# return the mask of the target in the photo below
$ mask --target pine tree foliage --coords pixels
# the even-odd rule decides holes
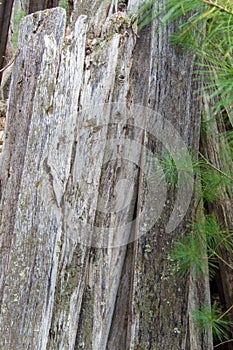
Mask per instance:
[[[192,315],[198,324],[202,329],[205,329],[210,326],[212,327],[213,334],[217,341],[222,341],[225,339],[229,339],[229,330],[232,325],[232,324],[226,317],[228,311],[223,313],[220,306],[217,302],[214,302],[214,303],[211,309],[209,305],[203,305],[200,309],[193,311]]]
[[[208,91],[212,91],[211,97],[218,96],[218,101],[215,106],[219,108],[229,108],[232,104],[233,76],[233,44],[232,40],[233,24],[233,4],[227,0],[210,1],[208,0],[167,0],[163,9],[158,12],[154,8],[157,1],[151,0],[143,2],[138,11],[138,25],[140,30],[157,16],[162,26],[168,22],[176,21],[178,29],[171,37],[171,42],[194,51],[198,58],[198,62],[202,73],[202,77],[208,82],[205,87]]]

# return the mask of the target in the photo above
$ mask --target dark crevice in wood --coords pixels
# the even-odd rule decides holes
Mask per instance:
[[[121,273],[121,276],[118,288],[114,310],[111,323],[111,327],[109,332],[106,350],[124,350],[129,349],[127,342],[127,330],[130,324],[131,291],[131,287],[133,276],[133,251],[134,243],[129,243],[127,247],[125,254],[124,262]]]

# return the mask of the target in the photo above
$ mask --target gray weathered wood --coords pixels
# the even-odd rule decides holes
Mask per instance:
[[[145,186],[150,169],[143,158],[145,146],[150,152],[160,148],[159,142],[150,135],[161,129],[161,134],[167,135],[162,124],[167,120],[175,126],[186,145],[197,151],[199,135],[200,115],[192,90],[193,57],[186,56],[168,45],[169,27],[158,33],[155,26],[149,26],[137,35],[135,27],[126,13],[110,11],[105,3],[83,1],[78,10],[76,23],[65,31],[65,14],[62,8],[39,12],[22,19],[19,43],[20,53],[14,64],[1,172],[2,189],[1,206],[2,215],[1,240],[1,303],[0,326],[2,337],[0,341],[0,349],[89,349],[159,349],[212,349],[210,333],[201,336],[194,326],[190,337],[188,320],[189,308],[198,306],[201,301],[208,301],[208,284],[204,276],[202,281],[178,279],[171,269],[167,258],[172,242],[187,231],[187,220],[191,217],[193,202],[179,226],[168,232],[166,228],[175,202],[175,194],[170,188],[167,202],[160,219],[144,235],[139,220],[134,221],[151,197]],[[125,204],[125,209],[116,214],[119,204]],[[134,107],[140,105],[148,108]]]

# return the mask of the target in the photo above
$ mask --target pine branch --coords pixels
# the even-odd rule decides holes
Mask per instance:
[[[212,251],[212,255],[209,256],[210,259],[211,256],[215,256],[214,255],[220,260],[227,266],[232,270],[233,270],[233,266],[231,265],[226,261],[214,250],[210,247],[208,245],[208,248]]]
[[[218,9],[228,14],[233,15],[233,12],[230,11],[226,8],[210,0],[201,0],[201,2],[205,3]]]
[[[12,58],[9,62],[9,63],[5,65],[7,66],[4,66],[1,70],[0,68],[0,73],[4,71],[10,66],[12,65],[10,64],[14,64],[13,63],[19,54],[20,52],[20,50],[18,49],[14,56]]]
[[[218,344],[213,347],[216,348],[222,345],[226,344],[230,342],[233,342],[233,339],[228,339],[230,340],[227,340]]]
[[[229,313],[233,307],[233,305],[231,305],[231,307],[226,310],[219,318],[220,319],[222,319],[225,315]]]
[[[202,159],[212,168],[218,172],[225,177],[232,181],[233,181],[233,178],[231,177],[227,174],[218,168],[204,157],[204,156],[199,150],[199,153]]]

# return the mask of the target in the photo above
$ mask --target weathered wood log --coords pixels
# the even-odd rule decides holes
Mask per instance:
[[[14,64],[1,171],[2,192],[1,197],[2,224],[1,229],[1,264],[0,297],[1,303],[0,326],[2,336],[0,342],[1,349],[91,349],[95,350],[106,349],[171,349],[212,349],[211,332],[200,332],[188,317],[192,309],[209,300],[208,282],[205,276],[196,281],[193,275],[187,280],[178,279],[169,265],[168,254],[173,241],[187,232],[187,221],[192,215],[192,191],[182,179],[178,191],[166,187],[155,164],[146,162],[148,156],[153,160],[161,146],[167,147],[172,155],[176,157],[175,147],[183,151],[186,145],[197,151],[200,125],[200,110],[192,92],[193,58],[177,51],[168,45],[168,35],[172,28],[166,26],[161,33],[156,31],[156,25],[146,27],[138,36],[127,12],[115,12],[103,3],[85,1],[82,5],[96,10],[95,17],[79,14],[75,25],[65,34],[65,11],[59,8],[33,14],[24,18],[21,26],[19,42],[20,53]]]

